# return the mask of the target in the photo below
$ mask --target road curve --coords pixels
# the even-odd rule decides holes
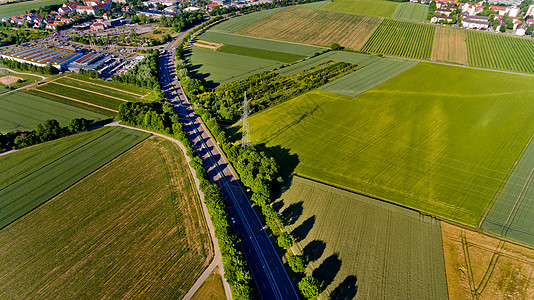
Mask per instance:
[[[264,299],[299,299],[297,294],[276,251],[263,227],[263,225],[252,207],[236,176],[222,152],[199,117],[194,112],[187,97],[176,79],[174,60],[175,52],[172,46],[174,39],[167,44],[164,53],[160,56],[159,67],[161,84],[167,98],[175,107],[175,111],[184,125],[184,129],[198,155],[202,158],[209,177],[219,188],[227,206],[227,213],[237,221],[232,226],[240,240],[241,244],[260,295]]]

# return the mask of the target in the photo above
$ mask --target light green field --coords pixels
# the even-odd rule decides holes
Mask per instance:
[[[344,95],[354,97],[398,75],[416,65],[418,61],[410,61],[392,58],[375,59],[371,64],[341,78],[320,87],[321,90]]]
[[[273,51],[298,55],[303,56],[309,56],[324,49],[324,48],[312,46],[272,40],[243,36],[232,34],[208,31],[202,35],[197,39],[226,44],[256,49]]]
[[[0,299],[120,299],[129,298],[152,299],[181,299],[208,265],[213,251],[200,204],[187,164],[178,146],[169,141],[154,137],[146,140],[83,179],[56,197],[1,230],[0,237]]]
[[[501,191],[495,201],[483,223],[482,228],[489,232],[534,246],[534,187],[532,183],[534,179],[533,165],[534,161],[534,143],[530,143]]]
[[[379,58],[374,56],[358,53],[342,51],[332,51],[326,53],[289,66],[283,68],[276,71],[278,73],[285,76],[290,76],[311,68],[322,63],[332,60],[338,62],[346,62],[358,65],[359,67],[363,67],[373,63],[373,62]]]
[[[275,68],[283,63],[276,61],[263,59],[220,52],[194,47],[192,53],[189,57],[191,64],[188,68],[193,72],[197,73],[196,78],[204,78],[207,86],[212,87],[229,83],[233,81],[245,78],[256,73]]]
[[[58,140],[54,142],[41,144],[7,155],[0,157],[1,174],[11,174],[7,179],[11,182],[0,190],[0,228],[4,227],[45,202],[103,165],[146,138],[150,135],[122,128],[115,128],[111,130],[105,128],[88,133],[84,133],[87,139],[80,141],[76,135]],[[42,156],[36,154],[48,152],[48,146],[59,147],[56,143],[65,143],[69,144],[59,156],[46,154]],[[18,156],[26,157],[23,161]]]
[[[325,9],[356,14],[365,15],[387,17],[392,17],[399,4],[400,3],[384,0],[336,0],[325,6]]]
[[[398,21],[388,19],[384,19],[380,25],[373,33],[360,50],[365,52],[388,55],[417,59],[430,60],[433,46],[434,36],[436,26]]]
[[[40,97],[21,92],[15,92],[4,95],[0,95],[0,132],[5,133],[11,131],[25,131],[34,130],[38,123],[41,123],[47,120],[52,119],[58,120],[61,126],[66,126],[71,119],[76,118],[84,118],[96,121],[106,119],[104,115],[85,110],[80,108],[74,107],[53,101]]]
[[[534,130],[534,109],[528,96],[534,92],[534,78],[523,76],[425,63],[420,63],[400,75],[354,98],[321,91],[314,91],[251,116],[249,121],[253,144],[266,143],[266,147],[280,147],[299,157],[297,162],[289,156],[279,156],[282,165],[286,167],[297,164],[295,170],[297,174],[397,203],[444,218],[471,225],[476,225]],[[275,156],[282,152],[270,151]]]
[[[410,21],[417,22],[423,22],[427,20],[429,6],[421,4],[408,2],[404,2],[399,4],[392,17],[394,19]]]
[[[271,60],[288,63],[297,61],[306,57],[306,56],[288,53],[252,48],[238,46],[227,44],[217,49],[218,53],[219,52],[257,58]]]
[[[0,18],[6,17],[10,17],[14,15],[19,16],[17,15],[23,14],[30,11],[30,10],[35,9],[49,5],[62,4],[68,1],[64,0],[34,0],[32,1],[22,2],[3,5],[0,6]]]
[[[283,8],[273,8],[275,9],[262,10],[257,12],[249,13],[245,15],[238,16],[222,22],[210,28],[210,30],[231,33],[238,31],[242,28],[254,23],[275,13]]]
[[[322,299],[448,299],[440,226],[439,221],[410,210],[294,176],[288,188],[274,205],[280,204],[282,215],[289,216],[291,223],[287,229],[295,238],[297,242],[292,249],[297,253],[307,256],[311,261],[306,273],[314,276],[321,282],[325,291],[320,295]]]
[[[534,56],[534,42],[532,39],[509,36],[498,34],[493,34],[471,30],[467,30],[467,47],[469,64],[470,66],[494,69],[517,72],[528,73],[534,73],[534,60],[530,59]],[[489,47],[492,51],[488,51]]]

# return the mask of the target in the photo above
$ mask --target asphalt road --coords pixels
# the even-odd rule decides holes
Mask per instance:
[[[264,299],[298,299],[298,296],[284,268],[280,259],[263,227],[261,222],[251,206],[250,202],[225,158],[221,153],[216,141],[211,137],[204,125],[194,112],[178,81],[176,82],[174,61],[175,53],[171,45],[178,39],[182,38],[183,32],[172,39],[165,48],[165,53],[161,55],[159,64],[160,70],[160,80],[167,99],[175,106],[175,110],[179,117],[190,140],[198,155],[202,158],[210,179],[220,187],[221,193],[228,208],[226,212],[237,221],[232,225],[241,242],[241,244],[260,295]],[[174,90],[177,95],[172,94]]]

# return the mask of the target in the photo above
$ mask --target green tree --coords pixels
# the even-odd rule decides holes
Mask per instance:
[[[293,244],[293,241],[291,236],[287,232],[283,232],[278,238],[277,240],[279,246],[286,250],[290,248]]]
[[[303,273],[305,270],[307,266],[307,261],[305,257],[301,255],[290,255],[288,258],[288,263],[291,269],[296,273]]]
[[[503,33],[506,32],[506,27],[503,23],[499,28],[499,31]]]
[[[310,276],[305,276],[298,284],[299,289],[304,297],[308,299],[315,299],[319,296],[320,292],[320,285],[319,283],[314,277]]]

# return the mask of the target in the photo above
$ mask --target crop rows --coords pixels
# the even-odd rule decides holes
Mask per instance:
[[[388,19],[384,19],[380,25],[362,47],[361,51],[380,54],[418,59],[429,60],[431,55],[434,37],[435,26],[397,21]]]
[[[26,162],[6,170],[2,169],[2,172],[23,173],[28,174],[0,190],[0,228],[4,227],[65,189],[128,149],[146,138],[149,135],[121,128],[116,128],[102,135],[81,147],[74,145],[71,151],[66,151],[65,155],[38,169],[28,172],[27,169],[41,162],[32,163]],[[25,150],[21,151],[1,158],[0,159],[11,159],[15,156],[23,154]],[[47,152],[48,142],[34,147]],[[35,156],[30,159],[41,160],[41,156]],[[60,141],[69,142],[67,138]],[[97,131],[93,133],[97,135],[101,133]]]
[[[118,157],[25,216],[0,231],[0,299],[26,299],[30,298],[53,299],[120,299],[127,298],[156,299],[181,299],[208,265],[213,253],[207,227],[203,217],[199,200],[185,159],[177,145],[161,138],[152,138],[144,141]],[[88,157],[82,157],[81,164]]]
[[[92,104],[118,111],[120,104],[124,103],[124,101],[119,100],[90,92],[88,92],[73,88],[68,88],[68,87],[51,82],[40,86],[35,89],[70,98],[71,98]]]
[[[263,19],[279,11],[282,8],[275,8],[273,9],[263,10],[261,11],[250,13],[236,17],[231,18],[212,27],[211,30],[215,31],[231,33],[235,32],[247,26]]]
[[[67,105],[46,99],[37,95],[32,95],[21,92],[15,92],[10,94],[0,95],[0,132],[5,133],[12,131],[23,131],[34,130],[38,123],[51,119],[56,119],[62,126],[66,126],[72,118],[84,118],[97,121],[105,118],[100,111],[96,113]]]
[[[43,92],[36,89],[27,89],[26,92],[32,95],[38,96],[42,98],[54,101],[59,103],[66,104],[75,108],[80,108],[89,112],[93,112],[98,114],[102,116],[106,116],[113,117],[117,115],[117,113],[113,111],[106,109],[101,108],[88,104],[71,100],[60,96],[61,95],[55,95]]]
[[[400,20],[412,21],[417,22],[423,22],[427,19],[428,7],[429,6],[416,3],[404,2],[405,3],[400,3],[392,17],[392,18]]]
[[[348,96],[354,97],[390,79],[412,67],[417,64],[417,62],[391,58],[383,58],[350,74],[325,85],[319,89]]]
[[[293,156],[272,152],[284,159],[280,165],[296,165],[292,172],[310,178],[380,198],[461,223],[476,226],[526,143],[534,130],[534,110],[529,97],[534,91],[534,81],[532,77],[426,63],[422,62],[397,76],[354,98],[320,91],[313,91],[251,116],[250,125],[254,144],[265,144],[267,148],[277,146],[291,150]]]
[[[477,67],[487,68],[526,73],[534,73],[534,41],[531,39],[507,36],[498,34],[490,34],[469,30],[467,33],[467,46],[469,57],[469,65]]]
[[[71,73],[68,77],[84,81],[95,84],[107,86],[118,89],[126,91],[130,93],[137,94],[138,96],[142,96],[152,91],[151,90],[141,87],[136,86],[129,84],[115,81],[111,81],[111,82],[98,79],[89,78],[83,75],[80,75],[75,73]]]
[[[357,291],[357,296],[366,299],[447,299],[447,288],[443,258],[440,226],[438,221],[415,212],[356,194],[344,191],[296,176],[289,181],[290,185],[281,196],[278,204],[284,205],[281,209],[282,215],[288,217],[290,223],[287,229],[295,237],[297,244],[293,247],[294,251],[307,257],[311,261],[307,271],[317,277],[325,289],[324,299],[353,299]]]
[[[88,90],[118,98],[120,98],[126,101],[136,102],[140,101],[140,96],[133,94],[117,89],[99,85],[93,84],[91,82],[83,81],[78,80],[67,77],[63,77],[53,82],[55,82],[68,85],[77,88]]]
[[[329,46],[333,43],[337,43],[349,49],[358,50],[369,37],[381,22],[382,18],[376,17],[368,17],[330,11],[295,7],[290,7],[257,22],[238,31],[239,34],[249,35],[316,45]]]

